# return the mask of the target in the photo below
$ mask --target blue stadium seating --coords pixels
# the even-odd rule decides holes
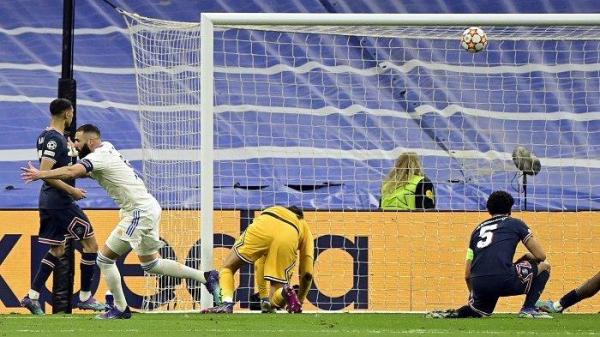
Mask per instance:
[[[420,148],[433,151],[460,150],[511,152],[515,144],[527,144],[539,156],[559,164],[545,165],[541,173],[530,180],[529,209],[542,210],[600,210],[600,167],[596,164],[600,156],[600,119],[578,121],[573,119],[539,120],[476,118],[460,113],[446,117],[434,112],[448,107],[438,104],[417,119],[390,116],[380,117],[359,113],[349,118],[338,114],[310,117],[312,123],[346,125],[340,131],[366,149]],[[25,185],[19,178],[19,168],[35,158],[35,139],[48,122],[47,105],[56,96],[57,80],[60,74],[61,1],[22,0],[0,2],[0,198],[0,208],[36,208],[39,183]],[[465,92],[464,88],[475,87],[475,76],[454,77],[445,72],[418,67],[406,74],[391,70],[366,81],[364,92],[358,93],[340,88],[324,100],[298,100],[298,107],[315,109],[332,104],[343,109],[362,99],[367,108],[414,112],[421,98],[460,97],[463,108],[478,108],[483,100],[488,110],[527,113],[549,113],[565,111],[575,114],[600,113],[600,71],[570,72],[553,81],[543,72],[524,73],[518,83],[534,93],[521,96],[522,88],[496,74],[486,75],[493,88]],[[247,161],[220,161],[216,165],[215,198],[217,208],[261,208],[269,204],[294,203],[308,208],[377,209],[381,179],[393,164],[392,160],[277,159],[270,158]],[[122,17],[101,1],[79,1],[77,5],[76,28],[90,30],[77,32],[75,43],[75,70],[78,87],[78,122],[99,124],[104,137],[120,149],[135,150],[141,147],[136,87],[131,47]],[[494,12],[600,12],[600,4],[592,0],[548,0],[541,8],[533,2],[514,0],[490,1],[421,1],[357,0],[353,1],[311,0],[227,1],[195,2],[166,0],[149,2],[113,1],[125,9],[150,17],[197,22],[200,12],[365,12],[397,13]],[[424,156],[425,171],[436,184],[439,209],[478,210],[484,208],[486,198],[493,189],[504,188],[517,194],[513,170],[486,176],[473,172],[472,167],[486,166],[481,162],[467,163],[451,156]],[[217,149],[240,146],[302,146],[337,149],[350,149],[342,139],[331,136],[335,130],[313,130],[308,123],[300,123],[297,129],[274,128],[268,131],[271,136],[267,141],[258,134],[240,139],[228,135],[214,139]],[[545,42],[537,47],[543,51],[534,61],[546,64],[598,64],[600,42],[587,42],[580,53],[569,53],[570,44],[565,42]],[[92,181],[83,181],[79,184],[90,192],[88,198],[79,203],[85,208],[115,208],[114,202]],[[227,112],[216,123],[216,128],[232,126],[218,124],[230,120],[243,120],[247,129],[259,128],[261,113],[251,111],[242,113]],[[256,89],[265,94],[249,102],[242,94],[228,104],[273,105],[269,91],[280,92],[290,88],[271,86]],[[305,84],[293,89],[308,92],[309,85],[334,87],[336,77],[306,77]],[[431,53],[429,60],[459,65],[466,62],[459,53]],[[469,58],[470,64],[481,65],[499,60],[501,51],[491,44],[485,58]],[[376,57],[350,65],[359,68],[378,67]],[[254,67],[271,67],[272,58],[252,60]],[[281,122],[294,117],[287,114],[270,114],[271,122]],[[377,83],[387,83],[388,93],[372,92]],[[414,50],[418,41],[401,42],[390,39],[390,43],[405,43],[404,47]],[[411,86],[418,76],[421,82],[432,84],[427,88]],[[531,62],[525,55],[515,55],[517,62],[523,64]],[[294,67],[308,61],[301,57],[294,57]],[[223,78],[216,75],[216,87],[225,86]],[[364,49],[357,40],[354,53],[362,53]],[[277,74],[284,81],[290,81],[292,74]],[[312,134],[304,140],[290,134]],[[356,134],[351,125],[359,125],[364,129]],[[481,133],[481,129],[499,131],[495,134]],[[434,84],[439,80],[444,80],[444,89]],[[132,164],[140,170],[141,161]],[[390,99],[375,99],[378,94]],[[405,132],[399,138],[398,129]]]

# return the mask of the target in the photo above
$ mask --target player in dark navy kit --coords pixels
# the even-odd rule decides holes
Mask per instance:
[[[95,264],[98,248],[93,229],[87,217],[74,201],[79,200],[86,197],[86,190],[74,187],[73,181],[64,181],[56,179],[45,179],[41,188],[39,200],[40,229],[39,234],[39,242],[50,245],[50,249],[43,258],[28,293],[20,304],[30,310],[33,315],[44,315],[39,302],[40,292],[61,256],[65,254],[64,245],[67,238],[73,238],[81,242],[83,249],[80,266],[81,270],[81,289],[77,306],[81,309],[99,311],[107,309],[105,305],[96,301],[91,295],[91,285],[95,270]],[[73,108],[71,102],[65,99],[54,99],[50,105],[51,121],[50,126],[41,133],[37,141],[37,151],[40,164],[40,170],[47,170],[71,165],[76,158],[76,153],[70,151],[69,145],[64,133],[65,129],[70,125],[73,118]]]
[[[461,318],[490,316],[493,312],[499,298],[502,297],[526,294],[525,302],[518,317],[529,318],[553,318],[546,313],[536,310],[535,305],[541,294],[550,276],[550,265],[545,261],[546,255],[543,249],[526,224],[522,221],[510,216],[514,200],[509,193],[502,191],[495,191],[490,196],[487,202],[487,209],[492,217],[477,226],[471,236],[469,247],[467,251],[465,277],[470,296],[468,304],[456,310],[436,311],[429,313],[427,317],[438,318]],[[513,263],[514,253],[519,242],[523,243],[529,252]]]

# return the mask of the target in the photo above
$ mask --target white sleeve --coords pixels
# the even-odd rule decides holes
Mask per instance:
[[[99,171],[103,170],[106,166],[106,161],[104,157],[101,153],[92,152],[79,161],[79,163],[83,165],[88,173],[94,171]]]

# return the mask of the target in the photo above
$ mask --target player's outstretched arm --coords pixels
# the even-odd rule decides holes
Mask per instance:
[[[73,179],[85,176],[87,172],[85,168],[82,164],[77,164],[70,166],[66,166],[51,170],[45,171],[41,171],[34,167],[30,161],[27,167],[21,167],[22,172],[21,175],[22,179],[26,182],[30,182],[41,179]]]
[[[82,189],[74,187],[68,184],[61,180],[57,179],[43,179],[47,184],[55,188],[63,191],[67,193],[72,196],[75,200],[79,200],[86,197],[86,191]],[[54,162],[43,157],[40,164],[40,171],[48,171],[52,169]]]

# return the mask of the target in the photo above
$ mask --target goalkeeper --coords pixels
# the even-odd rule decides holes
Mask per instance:
[[[255,264],[258,272],[263,274],[263,282],[259,282],[259,287],[266,289],[264,281],[270,281],[269,302],[263,304],[263,311],[268,311],[272,308],[286,308],[291,313],[300,313],[302,309],[302,304],[312,283],[314,252],[313,236],[305,220],[302,210],[294,206],[288,207],[274,206],[264,210],[250,225],[235,243],[232,252],[226,257],[223,267],[220,272],[220,282],[222,298],[222,305],[203,310],[202,313],[232,313],[234,302],[234,274],[245,263]],[[297,259],[299,259],[300,283],[298,295],[290,285],[291,278]],[[266,291],[262,290],[261,297],[267,295]]]

